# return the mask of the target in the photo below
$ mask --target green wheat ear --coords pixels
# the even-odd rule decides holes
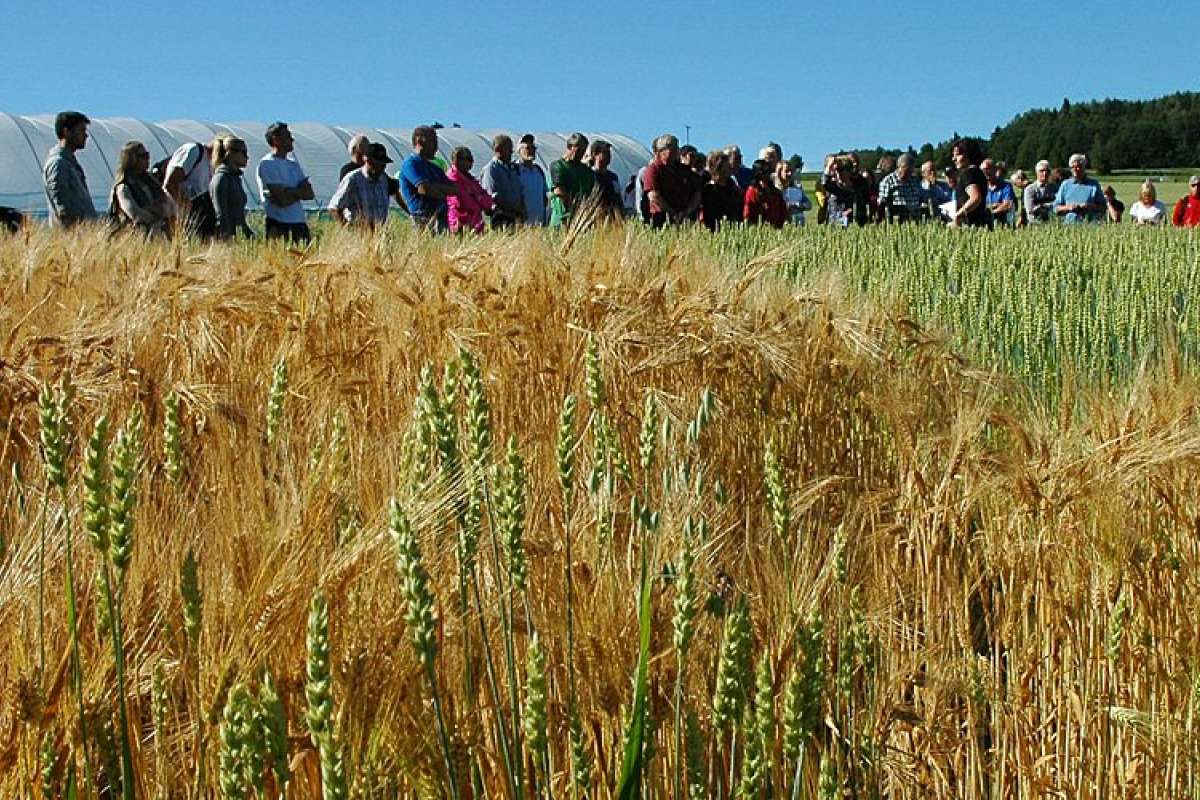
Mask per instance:
[[[181,480],[184,470],[183,455],[183,432],[180,400],[177,393],[171,392],[167,397],[164,403],[165,409],[164,432],[164,469],[168,477],[172,482],[177,483]]]
[[[180,589],[183,611],[183,627],[187,637],[194,647],[198,641],[201,628],[203,599],[199,584],[198,565],[193,549],[189,546],[181,567],[180,582]]]
[[[547,700],[546,665],[546,654],[542,647],[537,632],[530,641],[527,654],[525,713],[522,720],[529,748],[539,762],[547,757],[548,735]]]
[[[575,431],[577,412],[577,397],[573,394],[568,394],[564,399],[559,418],[556,453],[558,478],[565,505],[569,508],[573,499],[576,461],[575,448]]]
[[[486,394],[483,378],[479,364],[472,353],[464,348],[460,352],[461,375],[466,397],[466,426],[470,461],[477,470],[481,470],[485,467],[492,444],[492,433],[489,403]]]
[[[269,671],[265,671],[259,693],[258,704],[259,715],[257,721],[261,730],[269,766],[274,772],[277,787],[284,787],[290,779],[290,771],[288,763],[289,746],[287,732],[287,716],[283,703]]]
[[[499,491],[497,516],[502,540],[505,546],[510,575],[517,592],[524,592],[527,586],[528,572],[524,543],[526,512],[526,476],[524,462],[516,446],[515,438],[510,436],[507,443],[503,481]]]
[[[330,733],[333,709],[328,607],[323,593],[318,591],[313,597],[310,606],[306,637],[306,647],[307,651],[305,692],[308,706],[306,717],[313,746],[320,746],[321,739]]]
[[[1106,655],[1110,662],[1116,662],[1120,658],[1129,617],[1129,606],[1128,597],[1126,591],[1121,591],[1110,615],[1106,639]]]
[[[112,452],[112,480],[111,505],[109,513],[109,540],[111,561],[120,574],[124,574],[129,564],[133,548],[134,512],[136,501],[137,454],[135,434],[131,433],[128,424],[117,433]]]
[[[796,634],[797,656],[785,691],[783,721],[783,753],[788,762],[795,762],[820,724],[825,675],[823,626],[821,618],[815,611]]]
[[[97,552],[103,556],[107,554],[109,543],[109,495],[110,491],[108,455],[108,418],[102,415],[96,422],[93,432],[88,441],[84,460],[83,479],[85,489],[84,496],[84,527],[91,543]]]
[[[693,530],[694,522],[689,516],[685,521],[683,532],[683,542],[679,556],[680,569],[675,584],[676,594],[674,604],[675,613],[673,617],[673,642],[680,654],[681,661],[686,661],[686,655],[694,635],[695,619],[699,610],[699,600],[696,584],[694,567],[696,555],[696,542]]]
[[[166,669],[163,661],[160,657],[153,667],[151,682],[151,708],[156,747],[162,748],[167,724],[170,705],[170,692],[167,680]]]
[[[590,756],[588,752],[581,719],[577,709],[573,707],[570,712],[569,727],[569,735],[572,763],[571,780],[577,796],[586,796],[591,786],[592,774],[592,765]]]
[[[767,768],[765,763],[762,740],[755,733],[755,714],[748,704],[745,709],[740,727],[741,734],[738,739],[745,742],[742,760],[742,768],[738,788],[738,797],[753,800],[759,797],[763,786]]]
[[[657,404],[653,394],[647,394],[644,402],[642,423],[639,433],[639,465],[644,475],[648,474],[653,466],[657,450],[659,420]]]
[[[39,435],[42,455],[44,460],[48,485],[65,491],[67,480],[66,474],[67,448],[65,429],[64,409],[59,396],[49,385],[43,385],[38,399]]]
[[[790,542],[791,519],[789,495],[782,468],[779,462],[774,441],[769,440],[764,451],[764,480],[768,508],[776,537],[782,542]]]
[[[328,605],[323,593],[318,591],[311,600],[306,637],[307,660],[305,693],[308,705],[306,716],[311,739],[319,754],[323,796],[328,800],[344,800],[347,790],[344,762],[333,728],[333,707]]]
[[[459,800],[459,790],[455,766],[457,759],[451,739],[451,731],[441,704],[435,665],[437,646],[434,613],[434,598],[429,586],[429,577],[423,565],[421,553],[414,531],[398,500],[393,497],[389,505],[389,526],[395,546],[402,593],[406,607],[405,619],[414,649],[426,675],[437,721],[438,734],[452,800]]]
[[[389,516],[389,525],[396,551],[397,562],[401,579],[401,592],[405,600],[406,608],[405,618],[413,646],[420,662],[427,667],[432,666],[437,651],[437,647],[432,594],[429,588],[429,577],[423,565],[421,552],[413,529],[398,500],[394,498],[390,501]]]
[[[765,652],[759,661],[756,678],[754,733],[762,742],[764,762],[769,772],[770,766],[770,757],[773,747],[775,736],[774,683],[769,657]]]
[[[250,787],[248,779],[250,772],[250,744],[248,740],[248,732],[251,722],[250,695],[244,684],[239,683],[230,689],[219,728],[220,747],[218,781],[222,795],[227,800],[242,800],[249,795]]]
[[[746,699],[749,665],[751,631],[748,604],[743,596],[738,598],[731,613],[727,616],[725,624],[724,646],[720,658],[713,704],[713,726],[719,730],[725,730],[740,721]]]

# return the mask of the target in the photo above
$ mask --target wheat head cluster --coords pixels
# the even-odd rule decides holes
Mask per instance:
[[[447,239],[393,228],[371,239],[330,230],[307,252],[261,243],[214,247],[34,230],[0,241],[0,793],[7,797],[318,798],[814,798],[1187,797],[1198,791],[1200,436],[1184,291],[1195,278],[1194,243],[1168,238],[1168,265],[1138,281],[1113,272],[1142,252],[1138,232],[1022,234],[1048,254],[1040,263],[984,260],[1017,250],[1015,235],[914,231],[654,234],[629,228]],[[1030,281],[1022,269],[1060,278],[1051,292]]]

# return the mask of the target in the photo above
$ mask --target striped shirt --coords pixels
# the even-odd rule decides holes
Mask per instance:
[[[879,202],[881,207],[886,210],[894,210],[903,209],[903,213],[916,218],[920,213],[924,198],[924,193],[919,180],[914,174],[906,178],[901,178],[898,172],[892,172],[882,179],[879,186]]]
[[[389,212],[390,196],[388,192],[389,184],[386,174],[381,174],[375,178],[369,177],[363,168],[348,173],[341,181],[329,203],[329,209],[336,213],[349,212],[349,218],[352,223],[373,225],[386,222]]]

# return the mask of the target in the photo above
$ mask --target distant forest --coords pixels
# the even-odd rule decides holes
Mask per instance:
[[[1056,166],[1065,166],[1071,153],[1087,153],[1093,171],[1106,173],[1121,170],[1184,168],[1200,165],[1200,92],[1182,92],[1151,100],[1135,101],[1111,99],[1073,104],[1066,98],[1058,109],[1034,109],[1020,114],[1005,126],[996,128],[990,138],[980,139],[986,156],[1007,162],[1011,169],[1030,169],[1043,157]],[[920,162],[931,159],[940,166],[950,163],[950,144],[959,137],[957,133],[936,145],[927,142],[918,149],[908,146],[907,151],[915,153]],[[879,147],[858,151],[864,164],[872,169],[883,154],[897,155],[905,149]]]

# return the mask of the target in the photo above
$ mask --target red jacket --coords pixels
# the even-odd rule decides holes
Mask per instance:
[[[746,223],[751,225],[764,222],[776,228],[782,228],[787,220],[787,207],[782,192],[772,186],[764,189],[753,183],[747,190],[744,199],[743,217]]]
[[[1179,200],[1175,206],[1172,220],[1174,225],[1178,227],[1200,227],[1200,199],[1190,194]]]

